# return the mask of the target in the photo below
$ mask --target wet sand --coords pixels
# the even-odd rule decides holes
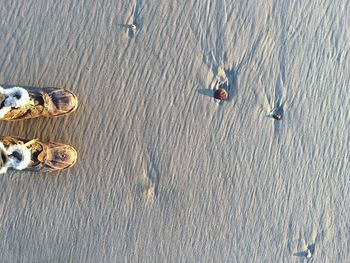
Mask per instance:
[[[284,1],[187,1],[183,3],[171,1],[77,1],[65,2],[37,0],[0,2],[0,84],[68,88],[78,95],[80,106],[74,114],[60,119],[37,119],[13,123],[0,122],[1,135],[13,135],[71,144],[78,150],[79,160],[71,170],[56,174],[38,174],[14,172],[1,176],[0,207],[0,262],[302,262],[308,247],[313,248],[314,262],[346,262],[349,258],[349,160],[350,96],[347,91],[350,83],[349,45],[350,1],[311,0],[304,3]],[[212,96],[216,81],[225,77],[229,82],[230,102],[217,103]],[[275,107],[283,107],[283,119],[279,121],[267,117]],[[126,25],[133,23],[137,26],[135,33]]]

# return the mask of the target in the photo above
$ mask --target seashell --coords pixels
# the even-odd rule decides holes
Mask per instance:
[[[224,101],[228,100],[228,93],[225,89],[221,88],[220,88],[216,90],[215,90],[214,94],[214,98],[220,100]]]
[[[130,30],[134,33],[137,31],[137,28],[135,24],[129,24],[128,26]]]
[[[312,258],[312,254],[310,250],[308,249],[307,248],[306,257],[308,259]]]

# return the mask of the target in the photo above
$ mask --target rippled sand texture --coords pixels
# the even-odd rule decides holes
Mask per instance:
[[[142,1],[96,1],[6,0],[0,2],[0,83],[38,87],[53,86],[72,90],[80,98],[80,107],[73,115],[58,119],[39,119],[14,123],[0,122],[1,135],[15,135],[74,144],[79,153],[78,163],[71,170],[57,174],[35,174],[14,172],[1,176],[0,207],[0,262],[302,262],[308,246],[313,249],[314,262],[346,262],[349,258],[350,193],[349,164],[350,97],[349,92],[350,75],[349,50],[350,28],[350,1],[313,0],[309,1],[195,1]],[[218,104],[211,96],[217,79],[229,79],[231,102]],[[282,107],[284,115],[280,122],[266,116],[277,106]],[[137,28],[134,33],[127,25],[135,22]]]

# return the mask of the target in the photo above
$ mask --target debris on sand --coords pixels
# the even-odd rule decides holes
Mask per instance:
[[[227,101],[228,99],[228,93],[225,89],[221,88],[220,88],[216,90],[215,90],[214,94],[214,98],[222,101]]]

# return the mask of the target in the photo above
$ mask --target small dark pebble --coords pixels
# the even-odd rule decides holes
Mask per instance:
[[[217,89],[214,93],[214,98],[217,99],[224,101],[228,100],[228,94],[226,90],[222,88]]]
[[[282,119],[282,115],[279,113],[275,113],[271,116],[276,120],[281,120]]]

